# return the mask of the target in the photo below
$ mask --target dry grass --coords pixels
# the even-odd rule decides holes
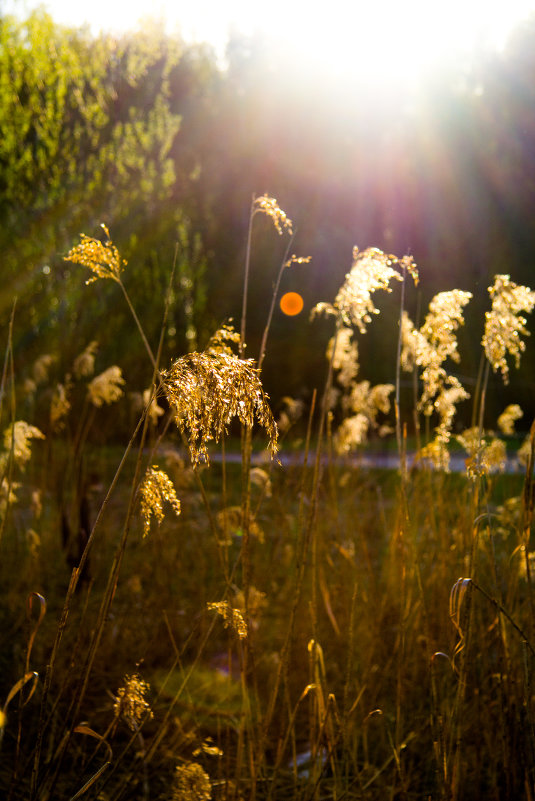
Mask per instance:
[[[280,418],[283,448],[291,444],[293,429],[303,437],[304,466],[281,466],[275,458],[253,467],[252,425],[260,423],[258,437],[273,449],[278,435],[257,366],[232,352],[245,343],[230,328],[223,328],[204,352],[181,358],[166,372],[140,330],[154,376],[125,452],[93,444],[92,428],[125,399],[118,377],[98,395],[110,408],[95,403],[96,345],[88,345],[61,384],[48,387],[50,359],[34,368],[31,387],[14,372],[9,338],[2,382],[2,554],[1,742],[0,789],[9,801],[90,798],[106,801],[157,799],[420,799],[533,798],[535,751],[533,696],[535,616],[532,586],[533,436],[523,445],[524,474],[502,475],[503,442],[485,421],[486,370],[473,399],[475,424],[458,438],[467,451],[467,472],[448,473],[457,403],[467,394],[447,363],[458,358],[456,333],[470,297],[455,290],[436,298],[419,330],[400,312],[399,367],[392,365],[395,384],[377,388],[360,378],[355,335],[377,315],[373,293],[416,274],[413,263],[370,250],[355,253],[352,270],[334,303],[321,305],[333,318],[335,333],[326,348],[329,364],[322,400],[302,420],[303,404],[288,398]],[[369,432],[385,433],[391,393],[402,465],[398,471],[357,468],[349,456]],[[123,263],[113,245],[86,238],[71,253],[98,278],[113,277],[129,301],[118,269]],[[511,296],[517,332],[525,334],[533,293],[499,277],[491,292],[494,311]],[[523,346],[489,323],[482,342],[493,367],[508,378],[507,354],[518,360]],[[51,407],[47,431],[21,423],[17,410],[27,393],[48,389]],[[251,215],[267,213],[280,233],[292,225],[273,198],[253,200]],[[414,410],[399,408],[399,368],[416,371]],[[241,465],[227,460],[227,437],[236,419],[242,424]],[[412,420],[417,441],[430,431],[415,460],[407,458],[404,430]],[[522,411],[512,405],[499,422],[508,443]],[[201,463],[219,440],[221,459]],[[259,359],[264,359],[270,315]]]

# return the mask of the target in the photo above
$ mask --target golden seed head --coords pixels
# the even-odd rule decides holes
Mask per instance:
[[[304,402],[300,399],[294,399],[289,396],[286,396],[281,399],[284,406],[277,421],[278,431],[287,432],[296,421],[302,416],[304,409]]]
[[[68,398],[68,392],[70,386],[58,383],[52,397],[50,409],[50,422],[52,430],[59,431],[62,427],[64,423],[64,419],[68,414],[71,408],[71,404]]]
[[[181,506],[176,494],[174,486],[171,480],[164,471],[159,470],[157,466],[149,467],[140,488],[140,499],[141,512],[144,524],[144,532],[143,536],[147,536],[150,530],[150,525],[151,515],[154,515],[160,525],[164,518],[163,506],[164,502],[168,502],[174,510],[177,517],[181,511]]]
[[[279,206],[277,200],[264,194],[264,195],[255,199],[253,205],[253,214],[262,213],[270,217],[279,235],[283,235],[283,229],[287,230],[290,235],[292,234],[292,221],[288,218],[286,214]]]
[[[236,608],[231,607],[227,600],[221,602],[207,603],[208,610],[217,612],[222,617],[225,628],[229,629],[240,639],[245,639],[247,636],[247,625],[241,610]]]
[[[507,460],[505,441],[493,437],[489,443],[477,425],[468,429],[456,437],[457,441],[461,444],[468,454],[466,466],[468,476],[474,478],[496,472],[504,472]]]
[[[172,790],[172,801],[210,801],[212,794],[211,784],[209,777],[199,764],[191,762],[176,767],[174,783]]]
[[[169,370],[162,373],[165,392],[179,428],[187,433],[192,461],[195,465],[202,461],[208,462],[207,443],[212,440],[218,441],[225,432],[233,418],[237,417],[244,426],[252,427],[255,420],[267,431],[272,456],[277,450],[277,428],[253,360],[243,360],[225,352],[190,353],[178,359]]]
[[[294,253],[285,263],[285,268],[289,268],[294,264],[303,264],[310,263],[312,258],[311,256],[305,257],[297,257]]]
[[[518,404],[509,404],[498,418],[497,420],[497,424],[501,432],[505,435],[510,436],[514,434],[514,427],[516,420],[517,420],[523,417],[523,412],[521,408]]]
[[[152,717],[152,712],[148,703],[145,699],[146,694],[150,688],[149,684],[145,681],[137,674],[124,676],[124,686],[118,689],[114,705],[114,712],[117,717],[121,716],[132,731],[136,731],[145,716]]]
[[[239,332],[235,331],[234,327],[231,325],[224,324],[216,331],[210,339],[206,351],[207,353],[215,355],[222,353],[231,356],[235,355],[231,346],[232,344],[239,345],[241,337]]]
[[[344,418],[344,419],[338,428],[334,437],[334,443],[336,451],[341,454],[346,453],[354,449],[363,444],[366,440],[370,422],[367,415],[360,413]]]
[[[4,430],[4,448],[9,452],[13,447],[13,458],[15,462],[19,467],[23,468],[31,458],[31,439],[45,439],[45,435],[36,427],[22,420],[14,423]]]
[[[48,354],[44,354],[37,358],[32,367],[33,379],[36,385],[38,385],[45,382],[48,378],[50,368],[56,359],[55,356]]]
[[[529,332],[526,328],[527,321],[519,312],[531,313],[535,305],[535,292],[527,287],[518,285],[511,281],[509,275],[496,275],[494,284],[488,290],[492,300],[492,306],[491,311],[486,313],[485,331],[482,341],[486,356],[494,371],[501,371],[503,380],[506,385],[509,380],[509,367],[506,360],[507,354],[513,356],[517,369],[520,363],[520,355],[525,349],[525,343],[520,339],[520,335],[528,336]]]
[[[439,293],[432,299],[424,323],[420,329],[416,329],[405,312],[402,317],[401,334],[402,341],[401,366],[407,370],[413,370],[415,366],[423,367],[421,378],[423,385],[423,392],[417,407],[429,417],[436,410],[441,416],[441,430],[438,436],[443,437],[447,428],[446,420],[452,421],[454,413],[452,405],[468,397],[457,378],[448,374],[443,366],[444,361],[449,358],[458,363],[459,357],[457,346],[456,330],[464,324],[463,309],[472,297],[471,293],[457,290]]]
[[[127,262],[121,258],[117,249],[113,244],[106,226],[102,224],[103,229],[107,237],[106,243],[81,233],[81,240],[79,244],[71,249],[64,260],[85,266],[94,274],[87,280],[85,284],[89,284],[100,278],[107,278],[120,283],[120,273]]]
[[[345,324],[357,326],[362,334],[366,331],[366,326],[379,311],[373,304],[371,297],[374,292],[380,289],[391,291],[390,286],[391,280],[403,281],[402,275],[393,266],[410,268],[410,272],[413,278],[418,275],[410,257],[405,257],[401,260],[394,256],[388,255],[376,248],[369,248],[361,252],[355,247],[353,251],[353,265],[335,299],[334,306],[340,313]]]
[[[447,472],[449,470],[450,458],[449,452],[446,443],[437,436],[433,440],[425,445],[418,453],[418,458],[424,461],[428,461],[435,469]]]
[[[95,358],[95,354],[98,347],[98,341],[91,341],[83,352],[76,357],[73,364],[73,370],[74,374],[77,378],[88,377],[94,373]]]
[[[121,370],[118,366],[112,366],[94,378],[88,385],[88,393],[90,401],[95,407],[100,407],[104,404],[110,404],[118,400],[123,394],[122,388],[125,384]]]

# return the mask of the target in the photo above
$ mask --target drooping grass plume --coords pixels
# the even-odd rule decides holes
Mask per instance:
[[[292,234],[292,221],[280,207],[276,199],[265,194],[255,199],[253,203],[253,215],[259,212],[264,214],[270,217],[279,235],[282,235],[285,229],[289,234]]]
[[[9,426],[4,432],[4,448],[8,453],[12,448],[13,458],[18,466],[23,469],[31,458],[31,439],[45,439],[45,435],[35,426],[28,424],[26,421],[20,420]]]
[[[255,420],[264,428],[268,436],[270,449],[273,455],[277,447],[277,428],[253,360],[243,360],[224,352],[191,353],[178,359],[168,371],[162,372],[164,389],[178,426],[187,435],[193,464],[197,465],[201,461],[208,461],[207,443],[213,440],[218,441],[227,430],[233,418],[237,417],[244,426],[253,427]]]
[[[164,471],[159,470],[157,466],[149,467],[140,488],[140,492],[141,498],[140,502],[142,515],[144,524],[144,536],[147,536],[150,530],[151,517],[153,514],[160,525],[164,518],[163,506],[164,502],[168,502],[174,510],[176,515],[179,515],[181,511],[180,501],[178,500],[174,486],[171,480]]]
[[[231,607],[227,601],[208,603],[207,607],[209,611],[215,611],[222,617],[225,628],[230,629],[239,639],[243,639],[247,638],[247,624],[242,611],[240,609]]]

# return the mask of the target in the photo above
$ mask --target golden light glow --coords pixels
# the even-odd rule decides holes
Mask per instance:
[[[296,292],[287,292],[280,298],[280,307],[283,313],[288,316],[297,316],[302,310],[304,305],[303,298]]]
[[[169,31],[178,30],[185,40],[209,41],[223,58],[229,32],[265,35],[278,45],[283,58],[289,55],[299,64],[315,62],[324,72],[357,79],[360,84],[373,88],[418,83],[430,69],[455,60],[479,47],[501,48],[515,25],[533,13],[533,0],[510,0],[506,3],[490,3],[486,0],[451,0],[446,4],[431,3],[427,0],[385,0],[381,3],[348,3],[344,0],[333,0],[326,6],[311,7],[304,12],[303,4],[294,0],[271,0],[268,13],[265,5],[244,0],[198,0],[193,4],[177,3],[173,0],[158,0],[148,8],[145,0],[133,0],[128,4],[111,4],[105,0],[93,0],[92,4],[74,3],[70,0],[45,0],[44,4],[57,21],[76,25],[89,24],[93,30],[109,30],[117,32],[136,28],[151,15],[163,21]],[[6,11],[17,9],[17,0],[6,0]],[[41,5],[41,0],[28,0],[27,7]]]

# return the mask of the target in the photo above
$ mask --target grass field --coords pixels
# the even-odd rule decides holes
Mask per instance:
[[[535,663],[535,613],[532,580],[533,467],[534,433],[524,439],[514,432],[522,410],[511,404],[497,422],[486,421],[485,394],[491,368],[508,380],[510,362],[520,359],[535,292],[497,275],[482,336],[482,367],[473,398],[473,426],[455,434],[457,404],[469,397],[450,367],[458,359],[456,336],[470,297],[456,290],[436,296],[421,327],[416,328],[403,311],[404,283],[418,279],[413,263],[372,250],[354,253],[353,267],[334,302],[318,310],[333,318],[333,338],[326,346],[326,382],[309,406],[289,398],[275,423],[258,369],[269,346],[269,319],[258,360],[243,360],[247,313],[245,290],[241,332],[223,326],[202,353],[181,355],[166,371],[145,337],[132,307],[133,323],[154,375],[145,396],[129,400],[133,434],[123,447],[113,435],[113,421],[128,393],[118,366],[96,373],[96,344],[87,346],[62,382],[50,380],[51,359],[41,358],[25,376],[15,372],[9,333],[2,381],[1,634],[0,790],[7,800],[231,799],[533,799],[535,782],[533,670]],[[399,353],[390,385],[375,387],[358,375],[358,337],[375,317],[374,292],[401,283]],[[114,280],[131,308],[121,276],[123,265],[113,243],[85,238],[68,256],[100,280]],[[381,436],[401,455],[400,470],[380,470],[356,467],[351,457]],[[267,213],[283,236],[291,223],[271,197],[256,198],[250,216]],[[414,375],[414,408],[405,412],[398,404],[401,369]],[[302,455],[303,465],[280,465],[276,443]],[[466,471],[449,472],[450,451],[465,453]],[[506,452],[523,466],[516,474],[502,474]]]

